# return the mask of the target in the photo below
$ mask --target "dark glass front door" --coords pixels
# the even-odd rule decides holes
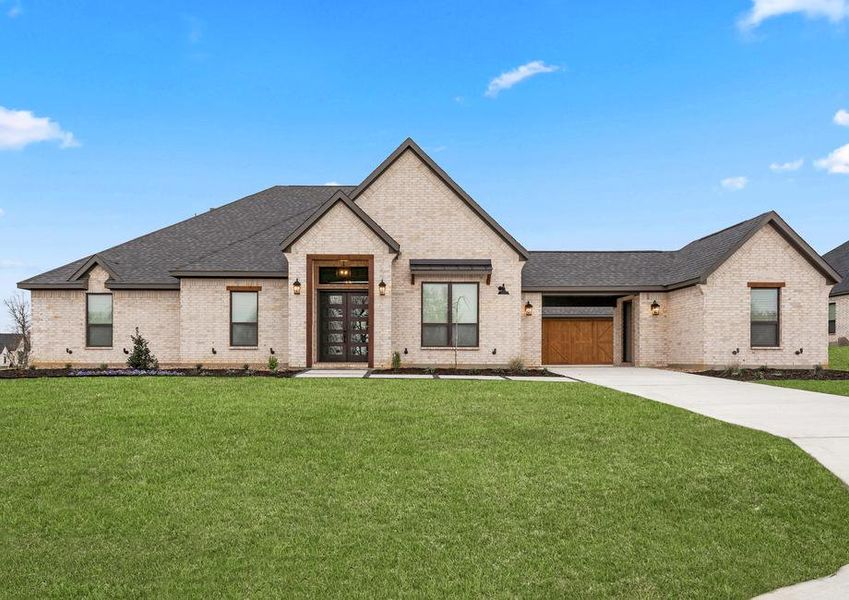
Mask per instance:
[[[368,293],[361,291],[320,291],[319,296],[319,361],[324,362],[364,362],[368,360],[368,322],[369,318]]]

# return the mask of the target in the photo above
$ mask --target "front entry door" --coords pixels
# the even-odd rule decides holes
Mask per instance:
[[[319,329],[318,334],[319,362],[368,362],[368,321],[370,317],[368,313],[368,291],[320,291],[319,296]]]

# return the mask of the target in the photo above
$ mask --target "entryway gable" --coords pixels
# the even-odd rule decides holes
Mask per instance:
[[[528,252],[411,139],[407,139],[351,193],[351,198],[378,221],[389,233],[405,247],[405,253],[421,256],[457,256],[457,245],[467,243],[476,248],[487,249],[486,255],[510,253],[515,260],[525,261],[528,257]]]

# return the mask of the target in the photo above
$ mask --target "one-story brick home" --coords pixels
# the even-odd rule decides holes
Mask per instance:
[[[829,300],[829,322],[828,327],[830,344],[845,343],[849,338],[849,240],[824,255],[825,260],[839,273],[843,276],[842,280],[832,288]]]
[[[678,251],[634,252],[528,252],[411,140],[406,140],[357,186],[277,186],[19,283],[33,294],[33,362],[38,365],[124,363],[134,328],[138,327],[163,365],[264,365],[272,353],[288,367],[389,366],[396,351],[405,366],[451,365],[502,366],[517,358],[527,365],[604,363],[692,367],[737,365],[811,368],[828,362],[825,302],[839,275],[773,211],[692,242]]]

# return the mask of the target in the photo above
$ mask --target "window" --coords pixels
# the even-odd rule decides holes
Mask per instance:
[[[258,292],[241,292],[231,291],[231,323],[230,346],[245,346],[250,347],[258,345]]]
[[[319,267],[319,284],[333,284],[368,283],[368,266],[338,267],[334,266],[332,267]]]
[[[828,308],[828,334],[836,334],[836,303],[829,303]]]
[[[113,307],[111,294],[87,294],[86,335],[86,347],[111,347],[113,338]]]
[[[478,303],[478,283],[422,283],[422,328],[421,343],[423,347],[477,347],[479,342]]]
[[[751,288],[751,347],[779,347],[780,338],[779,334],[780,294],[780,288]]]

